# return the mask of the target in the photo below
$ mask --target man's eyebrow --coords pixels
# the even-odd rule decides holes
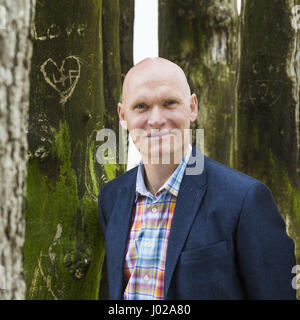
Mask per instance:
[[[177,100],[181,101],[182,100],[179,96],[171,95],[173,96],[168,96],[165,98],[164,99],[165,101],[172,100]]]

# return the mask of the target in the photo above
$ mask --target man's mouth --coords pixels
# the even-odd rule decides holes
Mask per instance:
[[[173,136],[177,133],[174,131],[170,132],[160,132],[151,134],[151,133],[147,135],[147,138],[158,138],[168,136]]]

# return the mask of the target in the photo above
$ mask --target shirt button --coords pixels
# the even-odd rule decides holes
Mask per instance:
[[[144,281],[148,282],[149,280],[149,276],[147,275],[144,276]]]
[[[157,212],[157,208],[155,207],[152,208],[152,213],[156,213]]]
[[[149,241],[147,242],[146,243],[146,247],[148,248],[152,247],[152,243]]]

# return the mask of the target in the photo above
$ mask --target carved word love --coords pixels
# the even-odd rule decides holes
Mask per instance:
[[[42,35],[38,35],[35,24],[33,27],[34,39],[37,40],[43,41],[47,40],[51,40],[57,38],[61,35],[64,30],[68,36],[75,30],[79,36],[83,36],[85,35],[84,31],[88,28],[86,24],[77,24],[77,26],[74,22],[73,24],[68,26],[63,30],[60,26],[55,24],[51,24],[49,28],[47,29],[46,34]]]
[[[81,67],[79,58],[75,56],[68,56],[63,60],[60,69],[54,61],[50,58],[44,62],[41,66],[40,70],[44,77],[46,82],[59,93],[60,97],[60,103],[64,105],[72,95],[74,91],[80,77],[80,73]]]

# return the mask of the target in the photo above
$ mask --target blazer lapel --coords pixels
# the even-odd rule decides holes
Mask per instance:
[[[113,285],[110,287],[114,290],[110,294],[112,299],[123,299],[123,267],[127,243],[128,234],[129,232],[131,219],[135,196],[135,179],[137,170],[133,170],[132,175],[128,177],[124,185],[120,189],[119,196],[115,199],[111,200],[116,202],[110,220],[110,224],[115,227],[108,229],[109,233],[107,236],[107,243],[110,247],[109,251],[115,253],[110,258],[112,263],[111,264],[115,269],[113,273],[116,276],[112,279]]]
[[[195,217],[206,191],[206,173],[205,167],[201,175],[185,175],[182,180],[177,200],[170,231],[167,250],[164,283],[164,298],[166,298],[172,277],[181,252]]]

